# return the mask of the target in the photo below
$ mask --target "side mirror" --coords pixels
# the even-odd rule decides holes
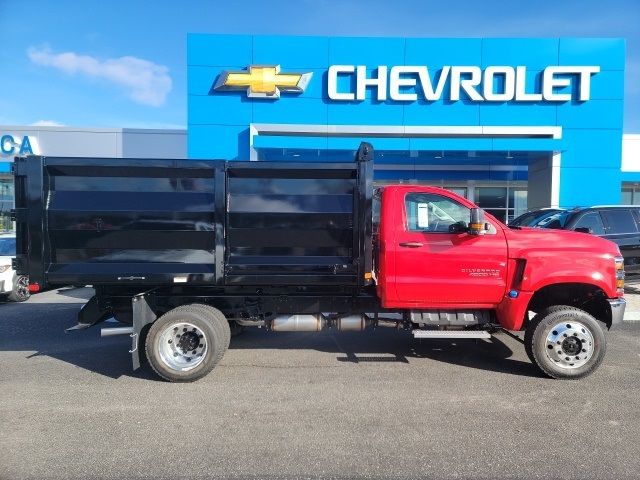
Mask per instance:
[[[470,221],[468,231],[469,235],[482,235],[486,233],[484,217],[484,211],[480,208],[472,208],[470,214]]]
[[[574,231],[583,233],[592,234],[593,232],[593,230],[591,228],[587,227],[578,227],[574,229]]]

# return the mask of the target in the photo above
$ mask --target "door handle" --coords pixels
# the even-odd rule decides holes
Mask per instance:
[[[419,248],[423,246],[423,243],[419,242],[403,242],[398,245],[402,247],[415,248]]]

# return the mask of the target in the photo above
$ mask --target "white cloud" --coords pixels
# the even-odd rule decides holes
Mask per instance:
[[[166,97],[172,88],[172,82],[167,66],[156,64],[150,61],[131,56],[100,60],[88,55],[80,55],[74,52],[54,53],[47,47],[30,47],[27,51],[27,55],[32,62],[38,65],[52,67],[71,75],[81,74],[90,77],[104,80],[125,88],[129,97],[137,103],[158,107],[164,104]]]
[[[42,126],[47,127],[45,126],[60,127],[65,126],[64,124],[51,120],[39,120],[31,124],[31,126]]]

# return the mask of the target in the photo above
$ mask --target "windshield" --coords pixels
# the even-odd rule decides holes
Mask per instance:
[[[534,220],[538,216],[540,215],[540,212],[534,212],[529,212],[524,214],[509,222],[509,226],[528,226],[530,222]]]
[[[524,214],[509,222],[509,226],[523,227],[526,226],[538,226],[540,221],[545,218],[553,215],[559,211],[546,209],[542,210],[528,212]]]
[[[569,219],[573,212],[569,211],[561,211],[563,212],[558,212],[550,216],[545,218],[535,225],[542,228],[557,229],[563,229],[566,225]]]
[[[14,256],[16,252],[16,238],[0,238],[0,256]]]

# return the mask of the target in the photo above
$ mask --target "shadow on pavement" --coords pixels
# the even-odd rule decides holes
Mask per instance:
[[[81,299],[85,300],[89,298],[93,295],[93,289],[84,287],[64,287],[66,288],[61,288],[55,291],[56,294],[64,297]]]
[[[503,335],[494,336],[489,340],[462,339],[458,340],[442,339],[416,340],[412,338],[409,332],[381,329],[375,331],[342,333],[329,331],[317,333],[288,332],[276,333],[253,329],[248,329],[240,335],[232,339],[230,349],[273,349],[278,350],[289,349],[293,350],[308,349],[337,354],[336,360],[340,362],[362,363],[383,362],[409,363],[409,359],[418,359],[423,358],[454,365],[522,376],[540,377],[538,370],[529,362],[512,359],[513,351],[501,340],[507,337]]]
[[[9,303],[1,306],[0,311],[0,351],[15,351],[24,352],[24,358],[30,359],[42,356],[47,356],[108,377],[116,379],[124,375],[142,378],[158,379],[149,369],[143,368],[133,373],[131,366],[131,356],[128,352],[131,347],[131,339],[127,336],[120,336],[105,338],[100,337],[100,326],[114,326],[114,324],[105,323],[83,331],[74,331],[67,334],[64,330],[76,324],[76,316],[87,296],[81,292],[70,295],[70,291],[48,292],[53,300],[58,295],[82,299],[77,301],[37,303],[31,301],[20,304]]]
[[[426,359],[461,366],[522,376],[540,376],[531,363],[511,358],[514,352],[502,340],[505,336],[493,337],[490,341],[478,340],[414,340],[408,332],[382,329],[360,333],[354,332],[343,333],[328,331],[317,333],[275,333],[257,329],[247,329],[244,333],[232,339],[230,349],[313,350],[336,354],[336,361],[357,364],[379,362],[409,363],[409,359]],[[131,369],[130,338],[126,336],[100,338],[100,328],[111,324],[102,324],[84,331],[76,331],[66,334],[63,330],[75,324],[75,317],[83,302],[73,301],[73,298],[86,299],[86,292],[66,290],[50,293],[54,300],[57,295],[71,297],[67,302],[8,304],[0,308],[0,351],[36,352],[25,354],[26,359],[44,355],[114,379],[124,375],[139,378],[158,379],[149,367],[145,366],[134,373]]]

